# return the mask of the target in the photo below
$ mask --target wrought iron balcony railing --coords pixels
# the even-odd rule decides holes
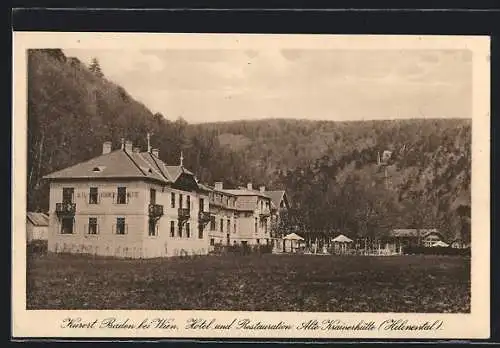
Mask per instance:
[[[210,212],[200,211],[198,215],[199,222],[202,223],[206,223],[210,222],[211,218]]]
[[[154,217],[155,218],[163,216],[164,212],[164,210],[163,205],[153,204],[149,204],[148,211],[150,217]]]
[[[260,212],[260,216],[261,218],[265,218],[270,216],[270,212],[269,208],[265,208],[261,211]]]
[[[76,211],[76,203],[56,203],[56,214],[59,216],[74,216]]]
[[[178,211],[178,218],[182,220],[189,219],[190,217],[190,209],[186,208],[179,208]]]

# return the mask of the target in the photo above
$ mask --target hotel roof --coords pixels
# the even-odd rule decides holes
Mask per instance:
[[[271,198],[265,193],[267,192],[262,192],[259,190],[250,190],[246,188],[240,188],[238,189],[224,189],[220,192],[222,192],[230,194],[237,196],[258,196],[266,198]]]
[[[130,152],[123,149],[119,149],[93,158],[47,175],[43,178],[52,180],[67,179],[107,179],[112,178],[116,179],[125,178],[135,178],[140,179],[153,180],[165,183],[174,183],[183,173],[194,177],[193,173],[182,166],[174,166],[168,165],[150,152]]]
[[[276,208],[280,207],[280,204],[285,194],[285,191],[283,190],[278,190],[276,191],[267,191],[265,192],[268,197],[270,197],[271,200],[273,204]]]

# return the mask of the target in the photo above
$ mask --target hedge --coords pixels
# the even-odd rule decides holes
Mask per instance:
[[[272,253],[272,245],[251,245],[237,244],[229,245],[215,244],[213,254],[231,254],[244,255],[255,254]]]
[[[27,243],[27,252],[30,253],[46,253],[48,248],[48,242],[45,240],[34,240]]]
[[[404,249],[404,254],[415,254],[438,255],[455,255],[470,256],[471,252],[471,248],[462,248],[440,247],[408,247]]]

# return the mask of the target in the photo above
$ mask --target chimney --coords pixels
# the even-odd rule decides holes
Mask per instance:
[[[141,149],[140,147],[136,146],[137,147],[133,147],[133,152],[136,153],[140,153]]]
[[[260,192],[263,193],[265,192],[265,185],[264,187],[263,185],[259,187]]]
[[[102,154],[106,154],[111,152],[112,144],[110,141],[107,141],[103,143]]]
[[[133,144],[132,142],[127,140],[125,143],[125,151],[129,153],[133,152],[132,151]]]
[[[154,157],[159,158],[159,149],[157,148],[153,148],[151,151],[153,156],[156,156]]]
[[[252,183],[248,183],[247,185],[247,189],[249,190],[253,190]]]
[[[214,185],[215,190],[223,190],[223,182],[215,182]]]

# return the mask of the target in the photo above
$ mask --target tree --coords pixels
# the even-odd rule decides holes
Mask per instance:
[[[103,77],[103,74],[98,60],[95,56],[94,59],[93,57],[89,66],[89,70],[99,77]]]

